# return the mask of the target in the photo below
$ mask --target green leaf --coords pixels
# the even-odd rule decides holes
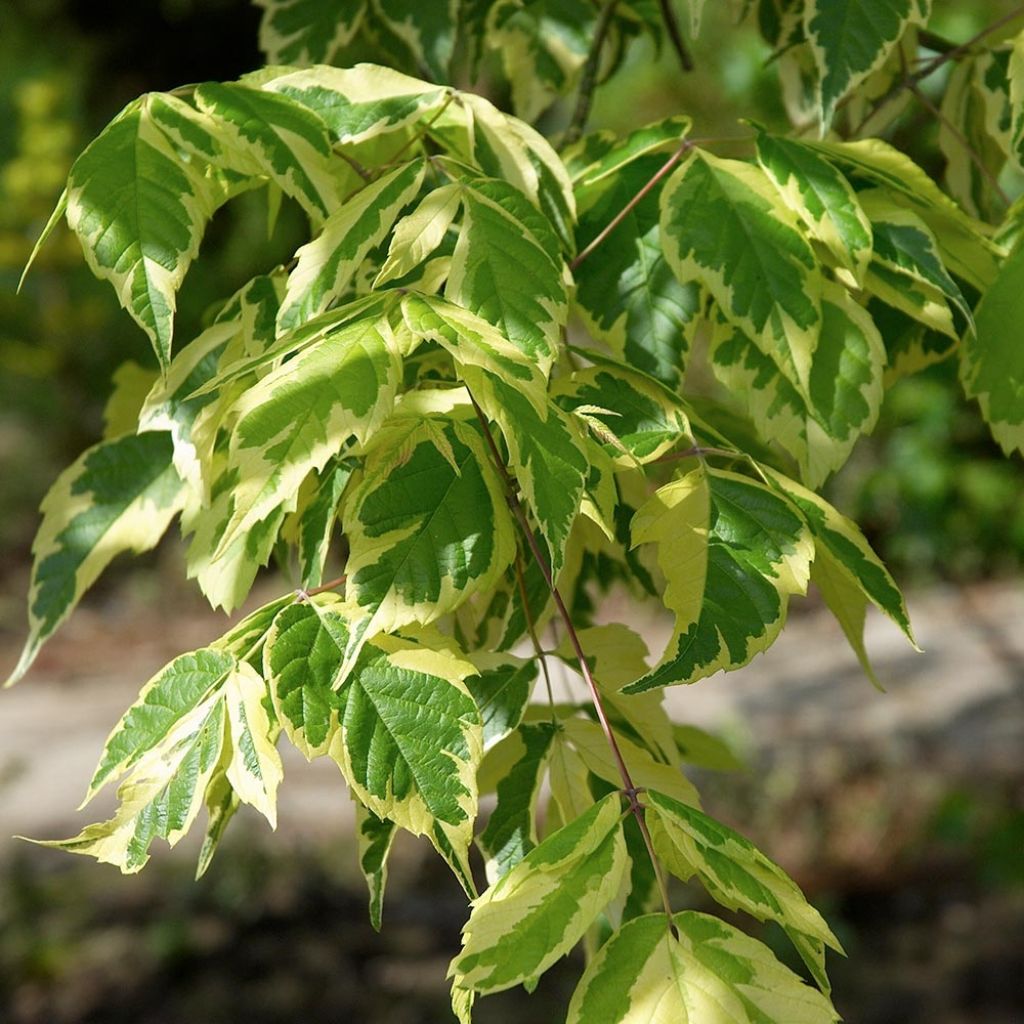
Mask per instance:
[[[320,66],[284,74],[266,83],[265,89],[284,95],[310,109],[322,119],[336,142],[353,146],[394,135],[405,138],[420,120],[430,120],[430,114],[442,105],[450,92],[392,69],[371,64],[359,64],[350,68]]]
[[[289,276],[287,288],[278,318],[278,331],[281,335],[301,325],[347,293],[368,252],[385,238],[403,208],[416,197],[426,169],[422,160],[414,160],[387,173],[349,199],[327,219],[319,235],[297,251],[298,263]]]
[[[637,203],[606,239],[599,254],[582,262],[574,273],[577,286],[575,299],[591,334],[608,344],[619,357],[672,386],[679,384],[690,343],[686,331],[700,311],[700,290],[696,282],[679,280],[663,254],[657,190],[652,190]],[[580,213],[576,240],[581,250],[591,243],[640,191],[664,163],[664,156],[650,155],[635,159],[604,180],[599,188],[586,188],[579,195]]]
[[[814,150],[794,140],[759,132],[757,140],[757,154],[760,165],[779,190],[783,199],[804,224],[812,236],[826,247],[842,267],[849,269],[857,282],[861,282],[872,254],[873,240],[871,224],[851,186],[837,169]]]
[[[833,1024],[840,1019],[825,996],[806,985],[798,976],[781,964],[767,947],[711,915],[688,911],[673,916],[674,935],[664,914],[652,914],[629,921],[607,941],[588,966],[570,1002],[567,1024],[657,1024],[680,1021],[695,1024],[769,1024],[778,1020],[793,1024]]]
[[[820,330],[822,278],[818,262],[795,218],[761,169],[738,161],[721,159],[698,150],[671,176],[662,193],[661,234],[667,260],[681,282],[697,280],[709,290],[727,317],[777,362],[781,370],[799,389],[808,387],[811,360]]]
[[[472,838],[477,805],[476,771],[482,754],[482,731],[476,705],[463,680],[476,673],[472,665],[446,650],[431,651],[411,641],[381,635],[363,648],[358,661],[342,691],[341,729],[335,734],[328,753],[339,765],[356,798],[381,819],[387,819],[417,835],[428,835],[443,854],[464,857]]]
[[[156,545],[183,504],[185,490],[171,463],[171,442],[165,433],[124,436],[92,446],[58,477],[41,504],[43,519],[33,544],[33,566],[29,597],[29,635],[19,661],[6,684],[11,685],[27,672],[43,644],[68,617],[84,593],[118,554],[127,551],[143,553]]]
[[[366,880],[369,892],[369,910],[371,925],[376,931],[380,931],[384,896],[387,880],[388,869],[387,862],[393,840],[397,830],[393,822],[380,818],[355,800],[356,829],[360,868]]]
[[[195,709],[194,713],[183,720],[140,760],[118,791],[120,805],[113,818],[87,827],[71,839],[43,842],[39,844],[94,857],[100,862],[114,864],[125,874],[139,872],[149,859],[149,848],[155,838],[164,838],[172,847],[184,836],[204,805],[204,794],[219,764],[225,740],[225,712],[223,700],[218,695]]]
[[[738,401],[764,438],[777,443],[798,461],[803,479],[812,487],[820,486],[830,473],[844,465],[859,437],[874,429],[881,404],[886,353],[882,338],[870,315],[841,286],[826,281],[822,303],[822,331],[812,359],[808,396],[803,396],[756,346],[732,326],[720,321],[715,325],[710,356],[713,373]]]
[[[232,756],[226,768],[227,779],[241,801],[254,807],[276,828],[276,793],[283,776],[283,767],[275,745],[278,728],[268,714],[263,702],[268,695],[267,685],[257,671],[246,661],[240,661],[228,675],[224,683]]]
[[[361,0],[261,0],[253,1],[263,9],[259,31],[259,45],[269,64],[300,64],[331,63],[354,38],[363,21],[366,4]]]
[[[605,451],[621,463],[644,464],[655,460],[668,451],[682,439],[689,439],[690,427],[683,406],[677,395],[646,375],[633,369],[599,357],[587,351],[587,358],[594,360],[594,365],[575,371],[568,377],[562,377],[553,383],[552,396],[560,407],[568,411],[587,409],[587,422],[593,427],[595,419],[601,426],[600,440],[604,442]]]
[[[316,225],[322,224],[326,217],[337,209],[340,199],[337,181],[332,173],[330,140],[326,125],[316,114],[285,96],[240,84],[207,82],[197,87],[194,96],[198,109],[215,121],[226,168],[245,175],[262,174],[275,182],[285,194],[296,200]]]
[[[358,633],[359,638],[414,622],[428,623],[453,610],[474,593],[490,590],[515,555],[515,530],[504,495],[478,431],[467,425],[447,422],[433,430],[428,422],[380,432],[366,460],[363,480],[345,506],[344,522],[350,550],[347,566],[347,596],[367,616]],[[358,648],[358,638],[347,656],[349,662]]]
[[[312,601],[289,605],[276,616],[268,633],[263,651],[264,667],[276,716],[288,739],[309,760],[327,753],[339,725],[339,714],[344,702],[335,687],[348,634],[347,618],[334,595],[319,595]]]
[[[416,337],[435,340],[448,351],[460,366],[474,366],[517,387],[540,413],[546,408],[547,381],[539,365],[486,320],[439,297],[412,292],[402,299],[402,312],[405,323]]]
[[[982,297],[975,314],[976,333],[965,336],[962,351],[961,377],[968,396],[977,399],[993,435],[1005,452],[1024,451],[1024,349],[1017,341],[1016,331],[1024,312],[1024,246],[1018,245],[1004,263],[992,285]]]
[[[82,244],[88,265],[96,276],[111,282],[122,306],[148,335],[162,369],[170,362],[176,293],[197,251],[206,225],[222,198],[201,161],[182,162],[171,141],[154,121],[153,110],[158,97],[145,96],[128,105],[86,149],[73,165],[68,180],[67,219]]]
[[[137,700],[109,735],[85,799],[86,803],[107,783],[118,779],[200,707],[213,691],[221,685],[237,664],[236,657],[225,651],[212,646],[178,656],[148,681],[142,689]]]
[[[805,142],[839,167],[855,187],[859,188],[866,184],[883,186],[908,207],[918,213],[935,235],[944,262],[950,271],[981,291],[991,285],[1000,264],[1001,250],[986,236],[984,227],[965,213],[940,189],[926,172],[907,156],[880,139],[864,139],[851,142]]]
[[[330,465],[318,480],[315,495],[309,505],[304,509],[299,529],[299,557],[303,588],[315,588],[323,582],[323,570],[344,492],[354,470],[354,463],[348,460],[339,460]]]
[[[517,189],[501,181],[480,178],[463,191],[463,221],[445,289],[445,298],[487,320],[547,374],[561,344],[561,333],[567,321],[568,307],[563,267],[557,255],[558,243],[548,222]]]
[[[770,484],[786,496],[801,512],[814,538],[815,560],[812,576],[843,629],[871,680],[878,685],[863,646],[864,599],[870,600],[902,630],[912,644],[916,646],[903,597],[888,571],[868,543],[855,523],[843,515],[824,499],[781,474],[762,466],[761,470]]]
[[[461,205],[461,194],[458,184],[449,184],[433,190],[426,195],[413,212],[401,218],[394,227],[387,258],[374,282],[374,288],[379,288],[384,284],[404,277],[421,264],[440,246],[455,218]]]
[[[560,95],[564,95],[574,87],[588,54],[596,13],[595,8],[584,0],[502,0],[492,6],[489,16],[487,39],[489,47],[500,52],[504,71],[512,87],[512,103],[517,116],[531,123]]]
[[[454,48],[458,13],[458,0],[441,0],[426,4],[413,0],[372,0],[376,9],[386,20],[389,28],[408,48],[418,64],[426,69],[435,81],[445,82],[450,79],[450,64]]]
[[[509,654],[495,654],[485,651],[477,651],[472,655],[479,674],[467,680],[467,686],[477,703],[482,722],[484,751],[489,750],[519,725],[527,706],[539,670],[534,660],[523,660]]]
[[[451,963],[448,976],[455,978],[453,987],[479,992],[499,991],[536,978],[576,944],[589,926],[619,890],[628,865],[622,827],[619,795],[613,792],[576,819],[550,835],[478,899],[463,930],[463,951]]]
[[[229,466],[238,471],[231,518],[218,543],[219,552],[266,517],[287,498],[293,498],[301,482],[311,470],[320,471],[352,435],[361,442],[373,434],[391,412],[400,382],[400,368],[386,320],[367,319],[345,326],[310,345],[248,389],[231,409],[237,418],[230,441]]]
[[[578,513],[589,467],[575,426],[567,415],[549,400],[543,419],[521,391],[498,378],[470,372],[467,366],[464,376],[474,397],[486,414],[498,424],[509,450],[509,470],[521,489],[547,546],[552,578],[556,580],[563,565],[570,531]]]
[[[504,742],[511,748],[508,767],[497,783],[496,791],[497,803],[478,842],[484,856],[488,881],[493,883],[517,865],[537,844],[536,810],[547,759],[555,731],[551,723],[521,724]]]
[[[838,101],[883,64],[906,30],[912,25],[925,26],[931,11],[931,0],[807,0],[804,9],[804,28],[812,49],[819,76],[818,95],[823,134],[828,130]]]
[[[819,913],[809,904],[794,881],[743,836],[691,806],[653,790],[646,795],[648,824],[657,854],[668,869],[684,882],[696,875],[715,901],[731,910],[742,910],[762,921],[775,921],[787,930],[810,936],[842,954],[842,947]]]
[[[655,543],[658,563],[667,580],[663,600],[675,617],[675,629],[660,663],[652,672],[623,690],[634,694],[658,686],[694,681],[718,671],[737,668],[768,647],[779,634],[785,619],[790,594],[805,593],[814,546],[806,524],[787,501],[751,479],[701,465],[661,489],[637,512],[632,524],[633,544]]]

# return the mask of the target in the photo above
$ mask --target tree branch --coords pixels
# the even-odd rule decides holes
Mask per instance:
[[[570,270],[574,271],[596,249],[602,244],[615,229],[655,186],[660,181],[666,176],[686,152],[693,147],[694,143],[688,140],[683,140],[679,147],[675,150],[665,163],[612,220],[570,263]]]
[[[669,39],[676,53],[683,71],[690,72],[694,70],[694,63],[691,55],[683,38],[675,12],[671,5],[671,0],[659,0],[662,19]]]
[[[543,575],[567,634],[582,675],[586,683],[603,732],[614,757],[623,786],[623,792],[629,802],[629,809],[637,821],[656,875],[664,909],[673,930],[671,905],[666,880],[645,820],[644,807],[639,801],[639,790],[634,783],[623,757],[604,707],[603,700],[592,673],[570,614],[552,576],[551,568],[538,542],[519,498],[517,484],[504,462],[495,442],[485,415],[475,399],[470,395],[474,410],[479,422],[493,462],[505,485],[509,504],[535,560]]]
[[[564,136],[563,145],[567,146],[577,141],[583,133],[591,108],[600,64],[601,54],[607,34],[610,28],[615,9],[620,0],[609,0],[602,9],[595,32],[594,38],[583,69],[575,110]]]
[[[909,90],[919,103],[935,117],[953,136],[960,144],[980,172],[1007,207],[1011,204],[1011,200],[993,173],[985,164],[982,158],[962,132],[927,96],[915,83],[908,86]]]

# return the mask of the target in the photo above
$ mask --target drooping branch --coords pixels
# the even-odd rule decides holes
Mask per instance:
[[[635,785],[622,754],[606,711],[603,701],[570,614],[553,577],[550,565],[541,549],[519,497],[516,481],[508,469],[495,442],[485,414],[471,394],[472,404],[494,465],[504,484],[509,505],[527,542],[533,557],[544,578],[568,637],[581,674],[587,686],[601,727],[613,755],[623,786],[622,792],[629,801],[629,809],[637,822],[655,873],[663,905],[670,927],[674,929],[667,882],[645,819],[644,807],[639,800],[640,789]]]

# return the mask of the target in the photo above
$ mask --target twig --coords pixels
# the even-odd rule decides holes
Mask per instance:
[[[300,589],[296,591],[296,601],[306,601],[311,597],[334,589],[346,582],[347,576],[342,575],[319,586],[308,589]]]
[[[539,661],[544,679],[548,697],[553,712],[554,700],[552,684],[546,655],[539,641],[536,631],[536,624],[530,606],[526,588],[521,556],[517,548],[515,563],[515,572],[517,584],[523,606],[527,629],[530,638],[536,655]]]
[[[690,448],[680,452],[668,453],[652,460],[650,464],[657,464],[668,463],[694,457],[715,456],[734,458],[741,458],[742,454],[720,448],[695,445]]]
[[[443,104],[419,132],[410,137],[381,169],[382,172],[397,163],[399,158],[413,145],[422,140],[444,113],[455,98],[453,93],[449,93]]]
[[[694,62],[683,38],[675,12],[671,5],[671,0],[659,0],[662,19],[669,39],[678,57],[681,66],[684,72],[690,72],[694,70]]]
[[[663,905],[670,927],[674,930],[667,883],[645,820],[643,805],[639,801],[640,790],[634,783],[625,762],[605,710],[603,701],[587,660],[570,614],[554,581],[550,565],[541,549],[519,498],[516,481],[509,471],[498,449],[483,411],[471,394],[471,400],[494,464],[505,485],[510,507],[527,541],[534,559],[543,575],[567,634],[582,675],[587,685],[600,725],[614,757],[623,786],[622,791],[629,801],[629,809],[637,821],[656,875]]]
[[[940,121],[960,144],[981,173],[989,183],[1005,205],[1010,206],[1011,200],[999,183],[997,178],[985,164],[982,158],[962,132],[927,96],[915,83],[908,86],[910,92],[924,108]]]
[[[1020,4],[1012,11],[988,25],[966,41],[943,50],[912,74],[906,74],[891,86],[871,107],[855,128],[851,130],[851,135],[857,135],[874,116],[903,91],[914,87],[949,61],[957,59],[986,37],[1016,19],[1024,16],[1024,4]],[[932,42],[938,42],[937,38],[933,38]]]
[[[614,218],[570,263],[570,270],[574,271],[590,254],[602,244],[615,229],[657,184],[695,144],[689,140],[684,140],[663,165]]]
[[[582,72],[576,107],[563,139],[563,145],[569,145],[577,141],[582,134],[589,116],[596,87],[601,55],[618,0],[609,0],[602,9],[595,31],[595,35]]]

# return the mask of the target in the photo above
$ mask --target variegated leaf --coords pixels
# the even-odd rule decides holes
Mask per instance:
[[[534,121],[559,95],[564,95],[574,87],[588,54],[596,12],[594,7],[583,0],[541,0],[534,2],[519,0],[501,0],[492,6],[489,14],[487,44],[500,52],[505,73],[512,87],[512,100],[516,115],[528,122]]]
[[[202,162],[182,162],[170,139],[155,122],[152,113],[157,97],[145,96],[128,105],[86,149],[72,167],[68,180],[67,221],[80,239],[90,270],[113,285],[120,303],[147,334],[163,369],[170,361],[177,290],[197,252],[206,226],[223,197]]]
[[[903,597],[887,569],[872,549],[855,523],[843,515],[823,498],[773,470],[761,467],[771,485],[782,493],[800,510],[814,538],[815,554],[812,576],[837,619],[870,679],[878,685],[863,644],[863,630],[866,602],[870,601],[902,630],[912,644],[916,646]]]
[[[329,754],[339,765],[356,798],[381,819],[387,819],[417,835],[427,835],[446,858],[463,860],[472,838],[477,805],[476,773],[482,753],[482,730],[476,705],[464,682],[476,672],[471,664],[447,650],[432,651],[413,642],[381,635],[363,647],[357,663],[340,694],[343,705],[340,718],[341,727],[331,741]]]
[[[906,30],[912,25],[925,26],[931,11],[931,0],[806,0],[804,7],[804,28],[812,49],[819,76],[818,98],[823,134],[828,130],[838,101],[883,64]]]
[[[473,903],[473,910],[463,930],[462,952],[453,959],[449,972],[454,988],[480,992],[499,991],[536,978],[574,946],[597,916],[618,892],[627,867],[619,794],[612,793],[547,838]]]
[[[166,433],[146,433],[101,442],[87,450],[59,476],[41,504],[43,519],[33,544],[33,566],[29,597],[29,635],[18,663],[7,682],[8,686],[26,674],[45,640],[65,621],[86,591],[116,555],[129,550],[139,554],[154,547],[183,505],[186,489],[172,466],[172,445]]]
[[[587,356],[594,364],[557,380],[552,389],[552,396],[560,407],[569,411],[588,407],[588,422],[600,421],[603,436],[598,435],[608,454],[620,462],[647,463],[655,460],[681,441],[689,439],[690,427],[682,403],[676,394],[643,373],[588,352]]]
[[[389,340],[390,329],[385,321],[370,319],[343,327],[303,350],[249,388],[232,408],[237,419],[232,434],[228,465],[239,474],[232,491],[233,507],[230,521],[218,541],[219,552],[267,516],[286,499],[294,496],[309,470],[319,471],[352,435],[361,442],[371,435],[391,412],[400,382],[400,367]]]
[[[625,689],[624,693],[639,692],[653,687],[693,681],[718,671],[738,668],[772,643],[784,625],[789,595],[805,593],[814,546],[806,524],[787,501],[751,479],[701,465],[661,489],[638,512],[633,521],[633,544],[655,543],[658,563],[667,580],[663,600],[675,617],[675,629],[658,667]]]
[[[679,279],[663,254],[659,210],[659,193],[654,189],[636,204],[607,238],[599,254],[582,262],[574,273],[577,287],[574,300],[592,334],[608,344],[619,357],[674,387],[680,382],[690,341],[688,334],[700,311],[700,289],[696,281]],[[664,156],[648,155],[634,159],[600,184],[581,189],[578,198],[580,209],[577,243],[581,250],[597,237],[664,164]]]
[[[418,66],[423,67],[436,82],[447,82],[450,78],[450,63],[453,55],[458,18],[458,0],[440,0],[425,4],[417,0],[371,0],[375,10],[385,21],[389,29],[409,50]]]
[[[296,200],[316,225],[320,225],[340,204],[338,184],[331,167],[331,142],[326,125],[316,114],[285,96],[239,83],[211,83],[197,86],[194,96],[198,108],[216,123],[226,168],[245,175],[262,174],[278,185],[285,194]]]
[[[296,266],[289,276],[287,288],[278,317],[278,332],[283,334],[301,325],[339,299],[345,297],[366,254],[385,238],[403,208],[415,198],[423,179],[424,162],[416,159],[387,173],[349,199],[327,219],[320,234],[298,250]]]
[[[570,1002],[567,1024],[670,1024],[674,1022],[729,1024],[765,1024],[770,1021],[785,1021],[789,1024],[833,1024],[840,1019],[828,999],[779,962],[767,947],[711,915],[688,911],[672,916],[673,932],[664,914],[652,914],[629,921],[607,941],[588,966]]]
[[[262,0],[253,0],[263,10],[259,32],[259,45],[269,64],[296,64],[331,63],[356,36],[365,14],[366,0]]]
[[[387,862],[393,840],[397,830],[393,821],[380,818],[355,799],[356,834],[358,842],[359,864],[369,889],[369,910],[371,925],[376,931],[380,931],[388,868]]]
[[[269,630],[263,652],[264,666],[277,719],[290,742],[309,760],[326,754],[339,727],[339,713],[344,704],[334,684],[337,679],[348,634],[347,619],[336,597],[325,593],[310,601],[290,605],[279,612]]]
[[[1001,268],[995,280],[980,301],[975,315],[976,332],[964,340],[961,376],[968,395],[977,399],[994,436],[1005,452],[1024,451],[1024,350],[1018,342],[1017,330],[1024,307],[1024,245],[1018,244]]]
[[[662,192],[661,236],[665,254],[680,281],[697,280],[707,288],[731,322],[749,335],[799,389],[808,388],[811,361],[820,331],[822,276],[818,261],[796,219],[762,169],[738,161],[722,159],[698,150],[672,176]]]
[[[934,234],[945,265],[949,271],[980,290],[986,289],[995,277],[1001,254],[1000,249],[986,235],[983,227],[959,208],[912,159],[880,139],[866,139],[850,142],[806,142],[838,167],[857,189],[867,184],[885,187],[922,218]]]
[[[861,282],[872,254],[873,239],[871,225],[852,188],[840,172],[817,152],[797,141],[760,132],[757,141],[758,160],[761,166],[777,187],[783,199],[805,225],[810,234],[827,248],[841,266],[851,271],[855,280]]]
[[[262,814],[274,829],[277,821],[276,800],[277,789],[283,777],[283,767],[274,743],[279,729],[268,713],[264,703],[268,696],[267,684],[248,661],[240,661],[227,676],[224,685],[232,757],[226,768],[227,780],[241,801],[252,806]]]
[[[394,432],[380,431],[366,460],[363,480],[345,507],[344,522],[350,550],[347,566],[347,596],[367,617],[357,631],[345,664],[350,664],[363,638],[413,622],[428,623],[453,610],[474,593],[487,591],[507,568],[515,554],[515,530],[502,490],[479,433],[468,425],[415,423],[395,427]]]
[[[556,730],[551,723],[521,724],[503,743],[507,765],[496,785],[497,802],[484,830],[477,841],[484,855],[488,881],[493,883],[517,865],[537,844],[536,809],[548,754]]]
[[[109,821],[88,826],[68,840],[44,841],[39,844],[97,858],[100,862],[114,864],[125,874],[139,872],[149,859],[149,849],[155,838],[164,838],[172,847],[184,836],[204,805],[205,792],[219,764],[225,739],[225,711],[223,699],[218,695],[199,707],[141,759],[118,790],[120,807]]]
[[[445,288],[445,297],[490,322],[511,342],[547,373],[557,354],[568,315],[567,294],[557,241],[547,220],[516,188],[494,179],[478,179],[463,191],[463,221]]]
[[[546,543],[552,576],[556,581],[564,563],[566,546],[573,523],[577,516],[588,475],[588,464],[577,429],[568,416],[554,403],[548,401],[545,416],[541,416],[523,393],[500,378],[475,372],[466,366],[464,376],[474,397],[486,415],[498,424],[509,450],[509,469],[521,490]]]
[[[874,429],[881,404],[886,353],[880,333],[866,310],[852,299],[847,290],[831,282],[826,282],[822,302],[822,328],[811,366],[808,394],[806,398],[781,374],[773,362],[733,326],[719,321],[715,326],[711,350],[712,371],[740,403],[764,439],[778,444],[798,461],[803,479],[812,487],[817,487],[847,460],[858,438]]]
[[[763,921],[775,921],[788,932],[807,937],[841,953],[843,948],[819,913],[808,903],[795,882],[750,842],[731,829],[696,809],[653,789],[647,795],[647,819],[655,849],[660,859],[673,874],[685,881],[695,875],[717,902],[731,910],[742,910]],[[824,974],[824,952],[821,948],[821,958],[817,965]],[[799,942],[801,955],[809,949],[807,942]]]

